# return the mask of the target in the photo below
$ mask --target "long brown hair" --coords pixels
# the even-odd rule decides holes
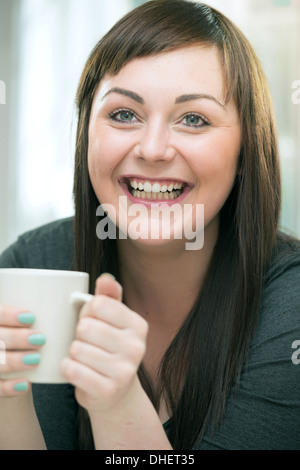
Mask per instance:
[[[196,441],[200,442],[205,433],[214,431],[222,419],[227,399],[233,386],[237,386],[243,363],[258,320],[264,274],[275,245],[280,209],[280,177],[276,130],[268,86],[260,64],[249,42],[237,27],[221,13],[204,4],[183,0],[151,0],[127,14],[96,45],[87,62],[81,77],[76,99],[78,118],[74,187],[75,207],[75,268],[90,273],[90,288],[93,293],[96,277],[107,270],[119,278],[116,240],[99,240],[96,235],[96,210],[99,203],[90,182],[87,163],[89,117],[96,88],[106,74],[115,75],[133,58],[147,56],[197,43],[214,45],[218,48],[223,65],[226,99],[233,98],[238,110],[242,132],[242,145],[237,176],[232,192],[221,210],[219,236],[204,285],[191,312],[163,358],[160,371],[160,386],[154,390],[142,367],[139,372],[140,380],[156,408],[164,392],[171,415],[169,437],[174,449],[191,449]],[[81,413],[81,448],[87,448],[93,445],[90,433],[87,414]],[[182,393],[177,397],[177,384],[185,379]]]

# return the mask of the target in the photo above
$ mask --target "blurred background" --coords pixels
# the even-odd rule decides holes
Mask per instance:
[[[116,21],[128,11],[145,2],[137,0],[0,0],[0,252],[17,238],[19,234],[53,220],[73,214],[72,188],[74,144],[76,121],[74,98],[82,69],[93,46]],[[283,186],[283,206],[281,224],[285,230],[300,236],[300,0],[206,0],[207,4],[220,10],[237,23],[252,43],[263,65],[273,94],[278,122]]]

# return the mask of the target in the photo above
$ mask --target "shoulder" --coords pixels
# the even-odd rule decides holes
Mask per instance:
[[[53,246],[69,244],[71,241],[73,244],[73,217],[57,220],[49,223],[27,232],[20,236],[19,239],[28,245],[35,245],[39,244],[44,243],[48,246]]]
[[[282,233],[278,233],[277,245],[272,256],[269,267],[265,275],[262,302],[262,309],[266,308],[271,309],[275,312],[285,312],[296,309],[300,314],[300,241]]]
[[[251,344],[246,369],[256,380],[251,382],[252,390],[256,390],[268,400],[273,400],[279,404],[287,406],[292,414],[293,406],[300,407],[299,394],[299,362],[295,361],[296,354],[295,349],[300,341],[300,245],[299,241],[280,234],[277,246],[274,252],[271,263],[265,277],[258,328]],[[300,417],[298,413],[298,426]]]
[[[285,234],[283,232],[279,232],[277,238],[277,243],[272,255],[269,266],[265,276],[265,284],[267,284],[271,281],[280,277],[293,269],[294,273],[299,273],[300,263],[300,240]]]
[[[268,337],[273,338],[277,337],[282,339],[287,335],[291,341],[293,335],[300,336],[300,244],[299,240],[290,237],[279,232],[276,247],[265,275],[263,288],[258,333],[257,331],[256,340],[261,340]]]
[[[300,449],[299,429],[300,425],[300,399],[299,395],[300,349],[300,241],[279,234],[277,244],[265,275],[261,306],[258,324],[247,354],[239,381],[233,389],[227,403],[225,416],[221,428],[217,431],[214,443],[206,438],[202,448],[210,448],[241,449],[253,449],[276,450]]]
[[[21,267],[34,268],[57,269],[70,269],[72,264],[74,240],[73,221],[73,217],[62,219],[44,225],[29,231],[21,235],[16,242],[4,251],[0,257],[0,267]]]

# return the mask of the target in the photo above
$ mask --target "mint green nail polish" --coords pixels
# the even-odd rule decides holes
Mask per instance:
[[[112,279],[116,280],[115,275],[114,277],[111,273],[105,272],[106,273],[102,273],[101,276],[106,275],[106,276],[110,276]]]
[[[46,338],[44,334],[33,334],[28,337],[28,341],[31,345],[35,345],[39,346],[45,344],[46,340]]]
[[[32,353],[34,354],[30,354],[23,356],[22,360],[23,364],[28,365],[35,365],[39,364],[40,360],[40,354],[36,353]]]
[[[27,383],[25,382],[21,382],[14,385],[14,390],[18,392],[26,391],[28,387],[27,388]]]
[[[35,315],[33,313],[29,312],[24,312],[26,313],[20,313],[18,316],[18,321],[23,324],[32,324],[35,320]]]

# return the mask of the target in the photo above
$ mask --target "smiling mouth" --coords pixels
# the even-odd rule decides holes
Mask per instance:
[[[168,201],[173,200],[179,198],[184,191],[187,186],[187,183],[182,182],[174,180],[175,181],[156,181],[142,180],[138,178],[125,178],[124,182],[126,183],[128,190],[132,196],[139,199],[157,201]]]

